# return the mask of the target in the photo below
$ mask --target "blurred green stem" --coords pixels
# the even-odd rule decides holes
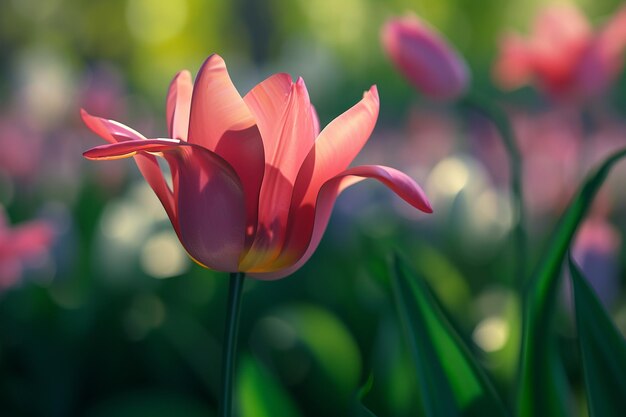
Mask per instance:
[[[526,236],[524,225],[525,221],[523,197],[522,176],[522,159],[510,121],[507,115],[499,106],[495,105],[488,99],[473,92],[468,94],[461,104],[474,109],[478,111],[491,120],[498,131],[499,135],[508,155],[509,163],[510,188],[511,194],[513,213],[515,223],[513,228],[515,243],[517,284],[522,286],[526,278],[527,251]]]
[[[226,323],[223,343],[222,358],[222,394],[221,411],[219,415],[222,417],[232,417],[232,405],[234,372],[238,331],[241,306],[241,302],[245,276],[242,272],[230,273],[229,290]]]

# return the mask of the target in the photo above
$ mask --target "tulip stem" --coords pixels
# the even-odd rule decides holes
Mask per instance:
[[[224,335],[222,355],[222,389],[223,387],[220,417],[232,417],[232,407],[234,371],[241,304],[245,275],[245,273],[239,272],[230,274],[229,285],[229,290],[225,330]]]
[[[509,166],[510,186],[513,212],[514,226],[513,231],[514,235],[517,264],[516,272],[518,285],[524,285],[526,277],[526,267],[528,254],[526,241],[527,239],[524,227],[525,220],[523,196],[522,175],[522,159],[512,127],[509,118],[504,111],[496,105],[492,104],[490,100],[475,94],[469,94],[465,99],[465,104],[470,107],[475,109],[486,116],[494,125],[498,131],[499,135],[504,146],[509,160]]]

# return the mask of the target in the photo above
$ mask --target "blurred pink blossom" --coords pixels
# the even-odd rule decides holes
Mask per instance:
[[[415,15],[407,15],[403,17],[390,19],[381,29],[381,41],[385,51],[395,66],[419,91],[433,99],[444,100],[455,100],[465,93],[469,85],[470,79],[470,73],[464,60],[436,30]]]
[[[22,118],[18,115],[13,113],[9,113],[0,115],[0,148],[3,150],[0,153],[0,172],[12,178],[28,181],[33,180],[40,164],[43,153],[43,148],[45,140],[44,135],[39,131],[33,128]]]
[[[585,16],[573,5],[554,5],[544,8],[536,17],[531,34],[526,39],[514,32],[507,33],[500,39],[500,53],[493,67],[493,75],[496,82],[504,89],[514,89],[527,84],[533,84],[554,98],[566,99],[597,96],[603,93],[620,73],[623,65],[623,53],[626,46],[626,6],[622,7],[606,24],[594,32]]]
[[[572,255],[603,303],[608,306],[614,300],[619,292],[618,258],[621,245],[621,236],[617,229],[601,215],[594,215],[583,222],[578,231],[573,244]]]
[[[53,226],[47,222],[38,220],[28,222],[12,228],[8,223],[4,210],[0,206],[0,291],[3,291],[17,283],[21,277],[24,268],[29,262],[47,253],[53,240],[55,232]]]

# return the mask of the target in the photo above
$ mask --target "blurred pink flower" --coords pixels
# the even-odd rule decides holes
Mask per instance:
[[[496,82],[504,89],[514,89],[530,83],[536,83],[538,87],[553,97],[564,98],[591,97],[603,93],[620,72],[623,64],[622,56],[626,45],[626,6],[622,8],[604,26],[594,33],[586,17],[574,5],[553,5],[542,10],[535,20],[531,35],[526,39],[515,33],[508,33],[500,39],[500,54],[493,67],[493,75]]]
[[[572,255],[588,280],[604,304],[609,305],[616,297],[619,292],[619,269],[618,262],[621,243],[621,237],[619,231],[602,216],[595,215],[589,218],[583,222],[578,231],[573,244]]]
[[[0,148],[2,148],[2,152],[0,152],[0,172],[5,174],[12,178],[23,180],[27,182],[34,180],[38,171],[44,152],[45,138],[43,133],[34,129],[21,117],[14,113],[0,115]],[[28,152],[23,151],[28,148]]]
[[[436,30],[415,15],[408,15],[403,17],[390,19],[381,29],[381,41],[385,51],[398,70],[422,93],[434,99],[445,100],[453,100],[458,98],[467,90],[470,80],[470,75],[466,64],[462,57],[458,54]]]
[[[224,61],[217,55],[211,55],[202,66],[194,83],[188,70],[178,73],[170,86],[167,101],[168,139],[148,139],[118,122],[94,117],[83,111],[83,119],[87,126],[110,143],[84,152],[88,159],[115,159],[133,156],[141,172],[161,201],[182,244],[193,259],[207,268],[230,272],[242,271],[257,279],[276,279],[284,277],[299,269],[310,257],[320,242],[336,198],[341,191],[365,178],[375,178],[389,187],[414,207],[426,212],[432,211],[422,189],[404,173],[391,168],[373,165],[347,168],[369,138],[378,117],[379,97],[375,86],[365,93],[361,101],[332,122],[320,133],[319,122],[302,78],[294,82],[289,74],[275,74],[259,84],[242,98],[230,80]],[[173,191],[168,187],[155,156],[164,156],[172,172]]]
[[[48,222],[42,221],[32,221],[12,228],[8,223],[4,211],[0,206],[0,292],[12,286],[18,282],[21,276],[25,265],[30,261],[46,253],[52,243],[54,235],[54,228]]]

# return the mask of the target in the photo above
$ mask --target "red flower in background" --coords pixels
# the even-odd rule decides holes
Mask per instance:
[[[28,262],[46,253],[52,243],[54,236],[54,228],[48,223],[44,221],[32,221],[14,227],[10,227],[3,209],[0,206],[0,291],[4,290],[17,283],[22,275],[23,269]]]
[[[504,89],[512,89],[533,83],[553,97],[567,98],[596,96],[606,91],[622,69],[623,65],[623,53],[626,46],[626,7],[621,8],[607,23],[594,33],[586,17],[572,5],[548,6],[536,17],[531,35],[526,39],[515,33],[508,33],[500,40],[500,54],[494,65],[493,74],[496,82]]]
[[[408,15],[403,17],[391,19],[381,28],[381,41],[385,51],[398,70],[421,92],[431,98],[441,100],[453,100],[458,98],[467,90],[470,79],[470,74],[464,60],[447,42],[436,30],[414,15]]]
[[[182,244],[193,259],[207,268],[230,272],[245,272],[258,279],[277,279],[287,276],[302,266],[316,249],[327,225],[334,202],[341,191],[365,178],[375,178],[389,187],[410,204],[426,213],[432,210],[421,188],[406,175],[392,168],[372,165],[347,168],[371,135],[378,115],[379,101],[376,86],[370,89],[359,103],[334,120],[321,133],[316,113],[310,102],[304,82],[300,77],[295,84],[289,74],[275,74],[256,86],[242,98],[233,85],[221,57],[212,54],[205,62],[193,84],[189,71],[182,71],[172,80],[167,99],[168,139],[147,139],[137,132],[114,121],[98,118],[82,112],[84,123],[110,143],[84,152],[88,159],[115,159],[134,156],[140,170],[162,203]],[[157,162],[156,156],[164,157],[171,169],[173,189],[169,188]]]

